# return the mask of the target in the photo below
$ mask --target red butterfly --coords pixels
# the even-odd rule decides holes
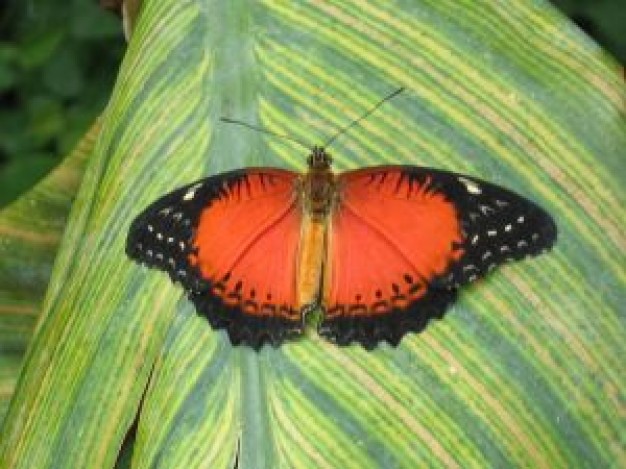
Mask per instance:
[[[208,177],[172,192],[153,203],[132,222],[125,251],[133,260],[167,271],[172,279],[181,283],[199,313],[207,317],[213,328],[225,328],[233,344],[246,344],[256,349],[268,342],[276,346],[303,333],[305,314],[321,305],[324,312],[318,330],[322,336],[343,346],[355,341],[370,349],[383,340],[395,346],[406,332],[422,330],[430,318],[442,316],[447,306],[455,300],[457,288],[482,276],[501,263],[540,253],[550,248],[556,240],[555,222],[543,209],[515,193],[470,176],[414,166],[378,166],[335,174],[331,170],[332,159],[323,147],[314,147],[308,159],[309,171],[303,174],[276,168],[246,168]],[[363,118],[389,98],[399,93],[400,89],[376,105]]]

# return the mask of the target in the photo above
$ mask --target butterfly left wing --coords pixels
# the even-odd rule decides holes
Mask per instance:
[[[287,338],[298,335],[302,329],[301,316],[297,302],[295,276],[300,237],[301,214],[296,188],[298,174],[284,170],[264,168],[238,170],[206,178],[168,194],[151,205],[132,222],[127,240],[126,251],[129,257],[139,262],[168,272],[172,280],[182,284],[199,313],[207,318],[213,327],[226,329],[233,344],[243,343],[257,348],[267,342],[277,345]]]
[[[552,246],[556,236],[556,228],[550,216],[535,204],[510,191],[475,178],[426,168],[397,166],[369,168],[343,173],[337,177],[337,201],[329,225],[329,245],[323,297],[326,313],[320,327],[320,334],[342,345],[355,341],[372,348],[382,339],[396,345],[406,332],[422,330],[430,318],[442,316],[446,308],[455,299],[457,288],[482,276],[498,264],[538,253]]]

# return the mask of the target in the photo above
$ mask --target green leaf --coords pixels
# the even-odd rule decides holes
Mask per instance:
[[[11,160],[3,164],[0,170],[0,186],[4,190],[0,194],[0,205],[5,205],[15,199],[15,194],[21,194],[30,188],[32,179],[40,179],[52,169],[57,160],[52,155],[46,154],[35,154],[26,159],[24,158]]]
[[[96,123],[66,159],[32,190],[0,212],[0,423],[3,418],[14,389],[27,345],[31,339],[36,321],[41,309],[45,290],[48,284],[53,264],[71,205],[83,173],[86,159],[90,154],[100,127]],[[2,186],[6,187],[9,181],[3,181]]]
[[[0,61],[0,92],[4,92],[9,89],[14,85],[17,80],[17,75],[12,64]]]
[[[79,2],[74,4],[74,9],[71,21],[71,32],[74,37],[81,40],[90,39],[96,39],[119,36],[120,32],[120,25],[118,20],[114,14],[103,14],[102,6],[92,2]]]
[[[78,95],[84,89],[84,79],[77,57],[77,52],[70,45],[55,54],[55,59],[47,63],[43,71],[43,81],[47,88],[57,95],[64,98],[70,98]]]
[[[34,31],[26,36],[21,42],[18,58],[18,61],[25,70],[32,70],[41,66],[47,62],[51,58],[62,42],[66,33],[60,27],[55,30],[38,31]]]
[[[250,467],[604,467],[626,463],[626,419],[623,357],[626,351],[625,204],[623,150],[626,146],[626,93],[615,63],[544,2],[436,1],[413,2],[331,1],[310,3],[145,0],[94,153],[71,216],[47,294],[44,314],[7,417],[0,445],[0,467],[113,467],[126,432],[140,412],[132,467]],[[421,334],[407,336],[396,349],[384,345],[369,353],[358,346],[339,348],[310,334],[305,339],[256,353],[246,347],[232,347],[222,332],[213,331],[165,275],[136,266],[123,256],[125,236],[132,218],[158,195],[201,176],[251,164],[304,169],[306,155],[291,143],[218,122],[220,116],[234,117],[317,144],[400,85],[408,89],[332,146],[337,169],[384,163],[408,163],[450,169],[490,179],[537,200],[555,216],[561,235],[553,253],[503,268],[483,282],[465,290],[448,315]]]
[[[29,117],[28,136],[34,141],[39,144],[50,140],[60,133],[65,123],[65,118],[62,103],[51,97],[43,95],[39,96],[31,96],[27,103],[27,109]]]

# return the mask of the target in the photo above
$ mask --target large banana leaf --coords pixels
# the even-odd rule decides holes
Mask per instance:
[[[615,63],[544,2],[441,1],[403,2],[326,1],[307,3],[188,0],[146,0],[143,5],[95,151],[71,215],[46,298],[44,316],[31,347],[2,433],[0,467],[112,467],[127,431],[139,411],[132,467],[308,467],[601,467],[626,465],[626,396],[623,388],[626,345],[625,198],[626,94]],[[506,185],[542,203],[556,217],[561,236],[553,254],[507,267],[466,291],[448,315],[421,334],[408,336],[397,348],[382,346],[370,353],[359,347],[337,348],[313,334],[300,341],[257,353],[245,347],[231,347],[223,333],[211,330],[164,275],[133,265],[123,254],[125,235],[132,217],[156,196],[202,175],[248,165],[272,165],[303,169],[306,154],[292,143],[217,122],[220,115],[239,118],[313,143],[320,142],[399,85],[408,90],[338,141],[332,149],[338,169],[381,163],[412,163],[467,172]]]
[[[0,418],[1,422],[11,397],[27,345],[32,335],[36,320],[40,313],[45,292],[50,276],[54,259],[62,236],[70,209],[84,171],[85,162],[93,148],[100,126],[96,123],[79,143],[74,151],[53,171],[26,195],[8,206],[0,214],[0,391]]]

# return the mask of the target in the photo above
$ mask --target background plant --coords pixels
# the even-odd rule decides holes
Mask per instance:
[[[72,148],[102,110],[110,94],[124,49],[124,42],[118,17],[104,10],[94,1],[71,1],[59,3],[53,0],[11,0],[2,4],[0,16],[0,163],[0,206],[4,205],[22,193],[56,165]]]
[[[110,12],[99,6],[95,0],[73,0],[60,4],[55,0],[8,0],[0,12],[0,206],[5,205],[30,187],[53,167],[69,152],[103,108],[110,94],[124,49],[124,42],[118,18]],[[622,64],[626,62],[626,37],[623,33],[626,16],[623,0],[552,0],[554,4],[614,55]]]

